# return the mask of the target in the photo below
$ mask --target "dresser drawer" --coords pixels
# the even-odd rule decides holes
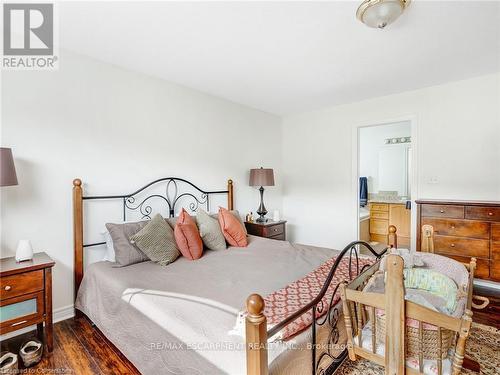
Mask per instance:
[[[268,226],[263,228],[263,236],[266,237],[271,237],[280,235],[284,233],[284,225],[282,224],[277,224],[279,225]]]
[[[370,214],[370,218],[377,219],[384,219],[388,220],[389,218],[389,212],[375,211],[371,211]]]
[[[496,281],[500,281],[500,242],[492,242],[491,245],[491,260],[492,260],[491,264],[490,277]]]
[[[38,292],[1,300],[0,305],[0,326],[2,333],[6,333],[31,325],[41,322],[44,317],[44,294],[42,290]]]
[[[388,229],[389,223],[388,225],[388,220],[372,219],[370,219],[370,233],[372,234],[387,235],[388,233]]]
[[[474,239],[450,236],[446,236],[434,235],[434,246],[435,252],[438,252],[442,254],[447,254],[465,256],[474,257],[489,258],[489,241],[487,240]]]
[[[389,210],[389,206],[388,204],[380,203],[374,203],[370,204],[370,210],[373,211],[383,211],[388,212]]]
[[[44,286],[44,275],[43,270],[38,270],[14,275],[2,277],[1,282],[0,295],[0,299],[4,299],[22,295],[38,291],[43,290]]]
[[[486,259],[476,259],[476,266],[475,277],[486,279],[489,278],[490,274],[490,262]],[[447,254],[440,253],[436,251],[435,253],[438,254],[448,257],[463,263],[468,264],[470,263],[471,257],[451,255]]]
[[[493,221],[500,222],[500,207],[492,207],[470,206],[466,206],[465,214],[465,218],[469,219],[482,220]]]
[[[491,226],[491,237],[492,241],[500,241],[500,223],[492,223]]]
[[[450,219],[430,218],[426,217],[421,219],[422,225],[429,225],[433,226],[435,234],[450,236],[467,237],[481,239],[490,239],[490,223],[471,221],[456,219]]]
[[[423,204],[421,207],[421,217],[434,217],[451,218],[464,219],[464,206],[456,205],[435,205]]]

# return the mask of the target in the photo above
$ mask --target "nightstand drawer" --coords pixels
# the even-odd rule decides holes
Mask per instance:
[[[284,225],[280,224],[276,225],[275,225],[263,228],[263,236],[266,237],[270,237],[277,236],[284,233]]]
[[[1,282],[0,299],[4,300],[5,299],[30,293],[42,290],[44,289],[44,277],[43,270],[34,271],[8,276],[2,277]]]
[[[285,239],[285,234],[283,233],[275,236],[273,236],[267,238],[272,239],[284,241],[286,238]]]
[[[44,314],[44,294],[42,290],[40,292],[28,294],[7,299],[3,299],[0,303],[0,327],[3,333],[5,333],[22,328],[23,327],[38,323],[43,320]]]

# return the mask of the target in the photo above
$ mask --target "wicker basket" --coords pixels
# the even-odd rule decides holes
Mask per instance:
[[[422,346],[424,359],[437,360],[439,356],[438,331],[436,330],[424,329],[425,325],[422,330],[423,334]],[[418,328],[416,328],[406,325],[405,330],[406,338],[407,356],[418,357],[420,352],[420,341]],[[441,329],[441,359],[446,358],[453,341],[454,336],[452,331],[445,329]],[[376,339],[378,343],[385,343],[386,325],[385,314],[381,315],[376,314]]]

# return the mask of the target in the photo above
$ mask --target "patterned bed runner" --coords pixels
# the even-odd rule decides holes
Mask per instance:
[[[267,319],[268,330],[305,306],[315,298],[319,293],[325,282],[333,264],[335,263],[336,257],[330,259],[313,271],[304,277],[292,283],[281,289],[270,294],[264,298],[265,304],[265,308],[264,313]],[[338,302],[340,298],[338,289],[332,301],[332,296],[337,285],[344,281],[349,281],[349,259],[343,259],[339,264],[328,290],[322,299],[322,308],[316,310],[316,317],[319,318],[328,312],[330,304],[334,305]],[[312,311],[310,310],[289,324],[276,335],[273,339],[285,340],[299,333],[309,327],[312,322]],[[359,257],[359,271],[366,265],[370,265],[375,262],[375,258]],[[352,260],[351,269],[353,279],[356,275],[356,262]]]

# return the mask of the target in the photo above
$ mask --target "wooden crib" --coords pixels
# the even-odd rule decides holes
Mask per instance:
[[[340,290],[347,333],[347,343],[349,358],[353,360],[362,357],[385,367],[385,374],[416,374],[423,373],[423,324],[428,323],[437,327],[437,343],[438,347],[437,368],[438,375],[443,374],[442,345],[441,334],[445,329],[455,333],[454,353],[451,365],[451,374],[456,375],[460,373],[464,359],[465,345],[469,334],[472,321],[472,313],[471,309],[474,272],[476,267],[476,259],[472,258],[471,262],[466,267],[469,273],[466,308],[463,315],[458,318],[434,311],[423,306],[404,299],[405,295],[403,276],[403,260],[400,256],[392,254],[387,256],[387,275],[384,294],[366,292],[362,291],[371,276],[377,271],[374,267],[349,284],[340,286]],[[406,366],[406,318],[418,320],[418,346],[419,350],[418,359],[418,370]],[[386,333],[384,345],[384,355],[377,353],[375,314],[377,309],[385,310]],[[363,328],[366,324],[371,326],[371,344],[369,349],[362,345],[363,341]]]

